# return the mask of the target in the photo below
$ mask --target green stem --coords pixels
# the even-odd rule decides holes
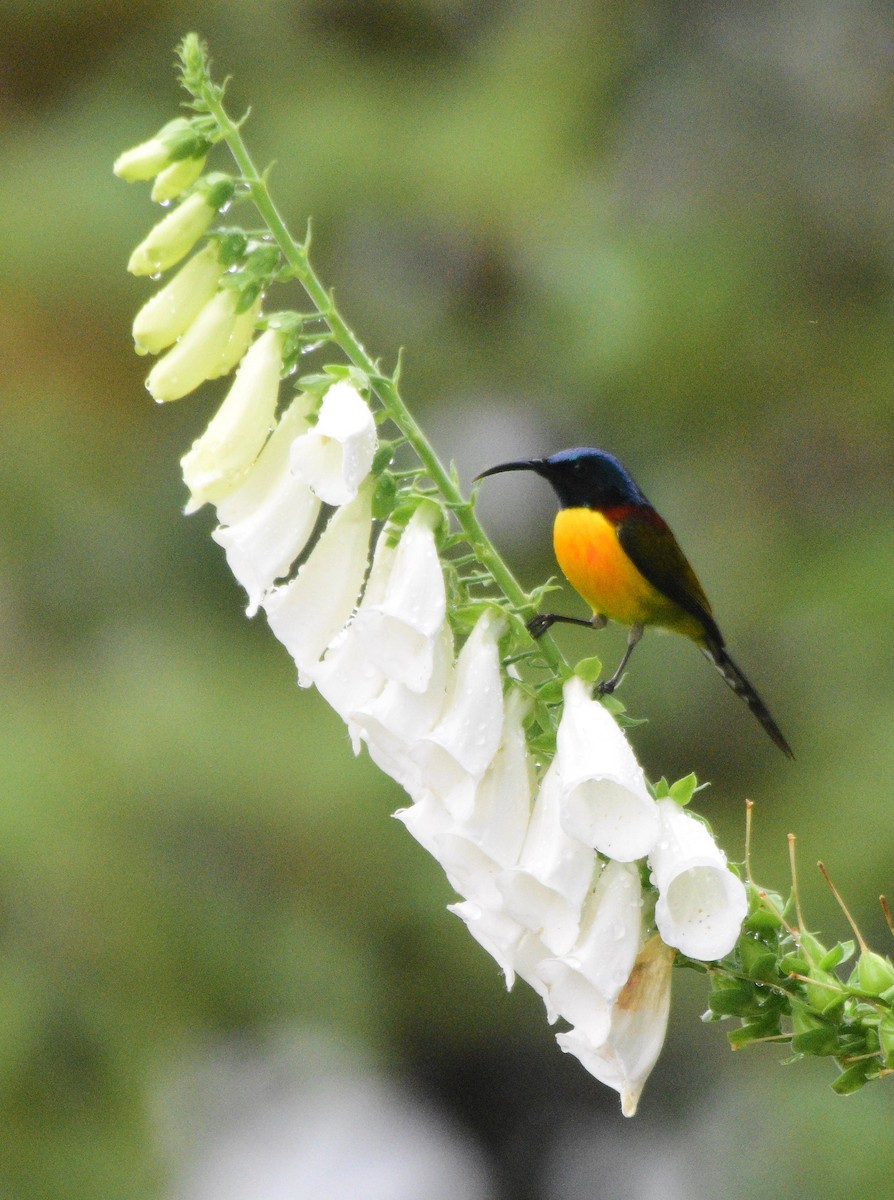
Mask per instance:
[[[403,433],[453,513],[477,559],[491,574],[514,609],[527,620],[536,615],[536,608],[494,546],[475,515],[472,502],[464,496],[401,398],[395,380],[383,375],[354,333],[341,316],[310,263],[306,247],[296,242],[272,199],[265,180],[258,171],[237,126],[228,115],[215,89],[208,86],[201,97],[215,119],[249,190],[253,203],[275,239],[288,265],[329,327],[334,339],[351,362],[369,377],[374,391],[387,415]],[[537,643],[538,652],[556,674],[568,668],[564,657],[550,636],[545,634]]]

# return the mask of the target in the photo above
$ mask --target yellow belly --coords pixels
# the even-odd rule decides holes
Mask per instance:
[[[554,549],[559,566],[569,582],[595,612],[626,625],[657,625],[677,631],[700,641],[703,631],[699,623],[675,603],[652,586],[634,565],[620,545],[614,526],[600,513],[586,508],[564,508],[557,515],[554,527]]]

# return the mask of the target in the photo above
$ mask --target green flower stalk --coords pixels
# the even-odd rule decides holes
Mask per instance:
[[[399,368],[389,375],[368,355],[311,266],[307,245],[292,238],[210,73],[204,47],[192,34],[181,45],[182,78],[193,113],[119,158],[114,169],[126,179],[156,179],[154,199],[188,194],[136,247],[128,268],[136,274],[159,274],[197,252],[141,309],[133,325],[137,352],[160,354],[146,384],[156,401],[175,400],[238,367],[236,378],[215,417],[182,460],[190,511],[211,503],[220,523],[214,535],[248,596],[249,616],[263,608],[271,629],[295,660],[300,686],[315,686],[347,725],[351,741],[408,792],[408,805],[396,814],[416,840],[439,860],[460,900],[449,907],[499,965],[510,988],[519,976],[542,997],[549,1022],[563,1021],[558,1044],[620,1095],[624,1115],[632,1115],[665,1037],[674,963],[706,974],[711,987],[707,1020],[738,1019],[729,1042],[790,1041],[793,1056],[829,1055],[841,1069],[834,1089],[846,1094],[894,1069],[894,964],[865,945],[850,978],[839,973],[854,945],[825,946],[805,929],[799,908],[758,886],[722,853],[705,822],[685,810],[698,787],[695,777],[649,785],[622,727],[623,707],[613,698],[595,699],[596,659],[570,667],[548,634],[534,642],[527,629],[547,589],[525,593],[491,543],[453,471],[442,464],[399,393]],[[235,198],[253,204],[262,232],[213,229],[215,218]],[[265,296],[291,280],[301,285],[311,311],[263,313]],[[201,175],[208,150],[223,142],[233,158],[236,175]],[[335,350],[313,373],[294,379],[299,359]]]

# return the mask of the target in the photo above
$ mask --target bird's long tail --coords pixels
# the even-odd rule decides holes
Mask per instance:
[[[766,706],[752,685],[730,656],[722,643],[711,641],[701,647],[704,652],[736,695],[742,698],[773,741],[789,758],[794,759],[794,755],[790,747]]]

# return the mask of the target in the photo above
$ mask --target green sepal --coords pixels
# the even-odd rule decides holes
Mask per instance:
[[[868,1081],[872,1071],[871,1060],[854,1064],[842,1071],[842,1072],[831,1085],[833,1091],[839,1095],[850,1095],[862,1088]]]
[[[808,931],[802,930],[798,933],[797,940],[798,944],[804,955],[811,964],[818,965],[824,959],[828,952],[827,948],[822,944],[816,936]]]
[[[688,805],[697,791],[701,790],[695,773],[691,773],[672,784],[669,789],[669,797],[682,807]]]
[[[802,955],[795,953],[789,953],[781,958],[779,964],[781,971],[786,974],[797,974],[806,975],[810,969],[810,963]]]
[[[834,1029],[829,1027],[819,1027],[792,1036],[791,1041],[792,1049],[800,1055],[821,1057],[840,1055],[840,1048]]]
[[[539,700],[546,704],[557,704],[561,702],[563,694],[564,681],[560,678],[556,677],[547,681],[538,688],[538,696]]]
[[[822,971],[832,971],[843,962],[847,961],[855,952],[855,944],[853,940],[838,943],[830,949],[817,965]]]
[[[395,505],[397,494],[397,482],[392,475],[386,472],[380,475],[378,479],[372,502],[372,515],[374,519],[385,520],[390,517]]]
[[[754,999],[752,989],[742,983],[733,983],[714,988],[709,997],[709,1010],[717,1017],[732,1016],[743,1017],[751,1012],[754,1007]]]
[[[728,1042],[733,1050],[741,1049],[752,1043],[781,1035],[781,1027],[778,1015],[774,1013],[764,1018],[744,1025],[736,1030],[730,1031],[727,1035]]]
[[[744,923],[744,928],[754,933],[763,934],[776,933],[785,927],[781,915],[783,905],[781,899],[777,894],[760,890],[752,884],[748,884],[749,914]]]
[[[792,1004],[792,1019],[793,1033],[791,1041],[793,1050],[802,1055],[823,1056],[841,1055],[842,1049],[836,1027],[820,1019],[806,1006],[794,1000]]]
[[[842,1006],[847,998],[840,980],[829,972],[813,969],[810,973],[810,982],[806,984],[806,993],[809,1004],[822,1014],[829,1014]]]
[[[235,228],[219,228],[212,231],[208,236],[218,244],[218,256],[220,261],[225,268],[231,268],[242,262],[248,250],[248,237],[242,230]]]
[[[749,978],[765,982],[772,981],[778,978],[778,957],[776,951],[760,939],[746,934],[740,938],[737,948],[742,966]]]
[[[280,259],[279,248],[271,245],[261,245],[249,251],[239,268],[224,275],[221,281],[221,287],[227,287],[236,292],[239,297],[236,308],[237,314],[247,311],[271,283]]]
[[[889,1012],[883,1015],[879,1023],[877,1030],[880,1048],[885,1056],[885,1066],[889,1068],[894,1067],[894,1013]]]

